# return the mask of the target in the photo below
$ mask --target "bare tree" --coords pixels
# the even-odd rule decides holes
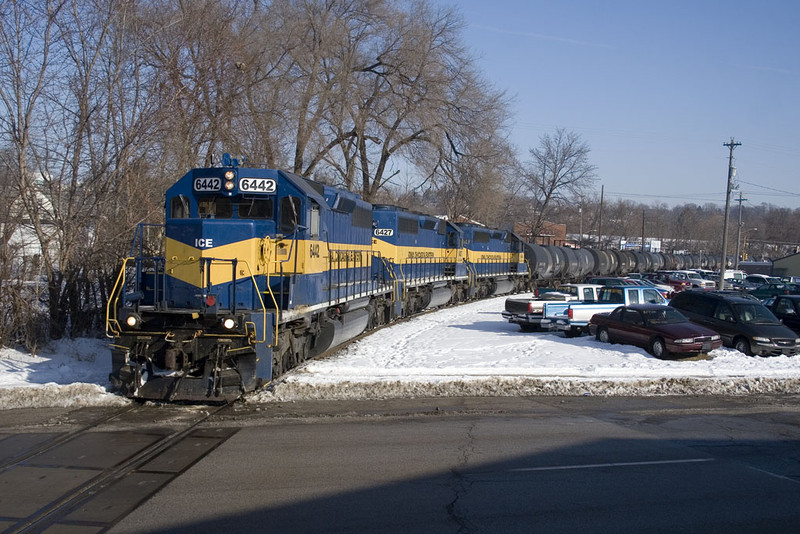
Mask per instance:
[[[593,186],[596,176],[596,167],[589,162],[590,147],[576,134],[559,127],[553,134],[545,134],[540,137],[540,146],[530,149],[531,160],[528,164],[526,175],[532,198],[531,232],[534,236],[539,234],[553,202],[563,201],[576,196]]]

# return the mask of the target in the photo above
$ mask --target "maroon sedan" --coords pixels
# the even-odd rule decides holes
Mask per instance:
[[[621,306],[609,313],[594,315],[589,324],[590,331],[599,341],[635,345],[646,349],[657,358],[665,358],[671,353],[691,354],[704,353],[722,346],[722,341],[719,335],[710,329],[693,323],[677,310],[668,306],[649,304],[637,304],[628,306]]]

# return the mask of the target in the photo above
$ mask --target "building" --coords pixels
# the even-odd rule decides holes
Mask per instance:
[[[520,223],[515,224],[514,228],[514,232],[528,242],[541,245],[564,246],[569,246],[573,245],[572,241],[568,241],[566,233],[566,224],[558,224],[545,221],[542,226],[542,231],[536,236],[532,235],[530,227]]]
[[[796,253],[785,257],[773,260],[772,265],[773,266],[771,275],[779,277],[785,277],[800,276],[800,253]]]

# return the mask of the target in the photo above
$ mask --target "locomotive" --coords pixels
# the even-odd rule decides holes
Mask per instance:
[[[245,166],[225,153],[220,166],[192,169],[166,190],[164,224],[138,226],[130,256],[125,258],[110,296],[105,320],[112,356],[111,385],[128,398],[174,401],[229,402],[270,382],[288,370],[372,328],[440,305],[519,291],[529,287],[531,276],[525,257],[526,244],[513,232],[454,222],[388,205],[372,205],[350,191],[316,182],[285,171]],[[144,231],[152,226],[162,234],[158,252],[152,252],[145,246]]]

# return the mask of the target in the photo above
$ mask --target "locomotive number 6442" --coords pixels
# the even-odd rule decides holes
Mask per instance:
[[[239,182],[239,189],[241,192],[258,193],[264,193],[268,194],[276,192],[276,181],[272,179],[262,178],[241,178]]]

